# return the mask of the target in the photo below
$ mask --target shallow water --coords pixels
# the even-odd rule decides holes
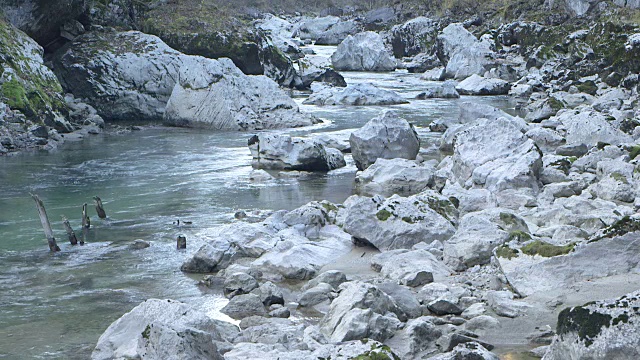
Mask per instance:
[[[280,179],[265,183],[254,183],[248,180],[251,158],[246,143],[251,134],[234,132],[224,133],[159,127],[117,135],[107,134],[92,136],[80,142],[70,143],[55,151],[0,158],[0,359],[87,359],[99,336],[113,321],[142,301],[149,298],[171,298],[193,304],[215,317],[224,318],[218,311],[226,301],[219,293],[199,289],[196,277],[189,277],[179,271],[180,264],[196,250],[216,225],[231,222],[236,211],[292,209],[314,200],[343,201],[352,194],[355,167],[351,165],[328,174],[318,174],[297,179]],[[440,135],[428,133],[428,123],[442,117],[457,117],[459,100],[411,100],[410,104],[387,107],[332,107],[300,106],[304,110],[329,121],[324,125],[284,132],[299,136],[359,128],[383,109],[394,108],[415,125],[427,145]],[[399,71],[392,74],[345,73],[348,83],[369,82],[380,87],[397,91],[409,99],[413,99],[425,84],[417,75]],[[79,237],[81,205],[89,202],[92,228],[86,245],[70,247],[61,220],[61,215],[68,216]],[[50,255],[30,193],[38,194],[45,203],[61,252]],[[91,203],[94,195],[102,197],[108,216],[107,220],[98,219]],[[508,110],[513,107],[505,97],[473,98]],[[135,251],[127,248],[136,238],[151,242],[151,248]],[[175,250],[175,239],[181,233],[188,238],[188,250]],[[177,227],[173,222],[178,219],[192,221],[192,225]],[[319,52],[329,53],[332,48],[326,47]]]

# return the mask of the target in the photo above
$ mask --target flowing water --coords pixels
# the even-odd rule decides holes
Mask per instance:
[[[199,130],[154,127],[127,133],[94,135],[79,142],[67,143],[59,150],[0,158],[0,359],[87,359],[100,334],[116,319],[147,298],[171,298],[192,304],[214,317],[224,319],[218,310],[227,302],[220,293],[200,288],[196,277],[179,272],[180,264],[201,245],[216,225],[232,222],[236,211],[293,209],[313,200],[343,201],[353,193],[353,181],[356,170],[351,160],[348,167],[328,173],[257,183],[250,181],[251,159],[246,143],[251,134],[235,132],[208,132]],[[394,108],[416,125],[425,145],[434,142],[438,135],[428,133],[427,125],[433,120],[444,117],[458,117],[458,100],[412,100],[424,86],[418,75],[399,71],[392,73],[344,73],[348,83],[368,82],[380,87],[394,90],[411,100],[411,104],[387,107],[321,107],[300,105],[302,109],[328,121],[323,125],[284,132],[297,136],[346,131],[358,128],[387,108]],[[79,236],[82,203],[89,203],[92,228],[86,245],[72,247],[67,241],[60,216],[67,216]],[[61,252],[54,254],[49,252],[30,192],[37,194],[45,203]],[[97,217],[91,203],[96,194],[102,198],[109,218],[103,221]],[[473,100],[507,109],[511,107],[506,97],[473,98]],[[151,248],[133,251],[128,247],[136,238],[151,242]],[[175,250],[175,238],[183,233],[189,241],[187,251]],[[175,226],[176,219],[191,221],[190,225]],[[325,47],[318,52],[330,53],[333,48]]]

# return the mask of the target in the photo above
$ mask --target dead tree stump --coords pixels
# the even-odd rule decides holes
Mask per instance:
[[[69,242],[70,240],[71,245],[77,245],[78,241],[76,235],[71,226],[68,219],[64,216],[62,217],[64,226],[68,236]]]
[[[54,252],[61,251],[57,244],[53,234],[49,220],[43,203],[36,194],[31,194],[31,195],[35,202],[39,215],[40,220],[44,230],[45,235],[47,239],[50,251]]]
[[[182,235],[181,235],[177,237],[177,249],[186,249],[186,237]]]
[[[103,207],[102,201],[101,201],[100,197],[96,196],[94,196],[94,198],[96,210],[97,213],[99,218],[104,219],[106,218],[106,213]]]

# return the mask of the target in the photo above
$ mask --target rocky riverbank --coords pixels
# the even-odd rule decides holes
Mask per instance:
[[[640,263],[640,98],[640,30],[634,21],[636,2],[567,1],[524,6],[514,2],[502,11],[519,11],[523,20],[507,21],[507,16],[451,8],[422,9],[421,16],[409,16],[408,8],[388,7],[367,11],[346,7],[325,16],[253,14],[223,37],[206,8],[192,21],[171,18],[196,11],[195,4],[153,3],[136,12],[117,12],[126,2],[110,2],[107,7],[88,6],[90,17],[61,26],[69,38],[49,53],[51,69],[44,64],[42,47],[6,20],[2,21],[2,45],[6,53],[2,75],[2,151],[40,146],[49,148],[65,134],[82,129],[97,131],[107,122],[135,120],[214,130],[255,131],[309,126],[322,121],[303,112],[282,87],[313,92],[304,103],[319,106],[390,106],[346,138],[302,138],[264,132],[246,136],[253,163],[252,181],[270,181],[273,171],[310,171],[325,172],[346,166],[350,157],[357,168],[356,193],[341,204],[318,200],[291,211],[279,211],[257,218],[238,215],[235,222],[213,229],[211,238],[180,267],[183,272],[205,274],[200,285],[223,288],[229,302],[221,311],[237,322],[216,321],[186,305],[172,300],[147,300],[113,323],[100,338],[91,358],[314,359],[493,359],[510,352],[546,359],[580,359],[587,353],[595,359],[638,358]],[[424,91],[414,101],[438,98],[459,99],[460,116],[430,123],[429,130],[436,143],[423,143],[415,127],[391,107],[409,101],[396,93],[367,84],[347,85],[337,71],[393,72],[399,69],[423,73]],[[473,101],[471,96],[508,95],[517,102],[517,116]],[[339,45],[331,58],[318,57],[308,45],[313,42]],[[41,42],[34,29],[22,29]]]

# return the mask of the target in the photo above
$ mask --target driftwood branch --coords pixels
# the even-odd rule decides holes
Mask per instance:
[[[68,236],[69,242],[70,240],[71,245],[77,245],[78,241],[76,235],[71,226],[68,219],[66,217],[62,216],[63,223]]]
[[[52,229],[43,203],[37,195],[31,193],[31,195],[35,202],[39,215],[40,220],[44,230],[45,235],[47,239],[50,251],[55,252],[60,251],[60,248],[58,246],[54,237]]]
[[[106,213],[103,207],[102,201],[101,201],[100,197],[96,196],[94,196],[95,205],[97,214],[98,214],[99,218],[104,219],[106,218]]]

